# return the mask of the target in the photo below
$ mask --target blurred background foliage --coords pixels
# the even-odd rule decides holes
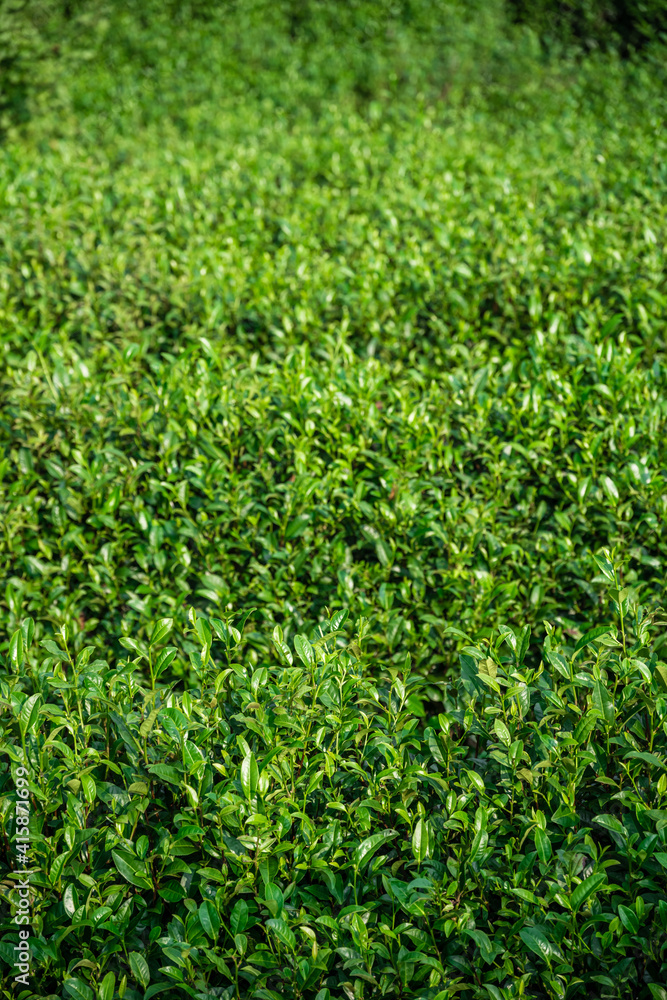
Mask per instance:
[[[398,92],[428,90],[451,97],[463,88],[500,81],[508,85],[529,74],[528,66],[538,52],[563,55],[600,49],[628,55],[664,40],[667,29],[667,0],[574,0],[564,3],[542,0],[356,0],[344,4],[323,0],[191,0],[187,2],[148,0],[139,4],[126,0],[0,0],[0,123],[24,122],[45,91],[52,100],[81,62],[95,58],[122,75],[133,66],[156,84],[174,62],[183,70],[214,64],[220,90],[245,94],[251,89],[282,106],[307,105],[349,93],[364,102]]]
[[[182,616],[189,602],[210,613],[255,606],[289,632],[309,630],[331,606],[377,617],[378,651],[393,663],[410,652],[433,672],[451,661],[442,630],[455,621],[474,631],[508,620],[557,620],[571,630],[608,619],[594,581],[593,551],[614,545],[638,600],[659,603],[664,581],[665,446],[665,70],[662,5],[504,5],[498,2],[208,3],[1,2],[4,141],[0,158],[0,303],[2,366],[1,554],[7,568],[2,607],[8,634],[27,613],[44,629],[68,621],[77,647],[144,629],[155,616]]]

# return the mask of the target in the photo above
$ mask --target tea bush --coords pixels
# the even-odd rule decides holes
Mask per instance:
[[[530,32],[504,32],[499,5],[482,5],[472,21],[457,3],[433,7],[453,12],[428,38],[428,4],[392,5],[391,31],[381,32],[366,2],[347,6],[335,53],[323,6],[239,5],[165,5],[166,14],[115,3],[88,23],[85,4],[74,5],[64,59],[106,39],[0,147],[0,553],[5,571],[0,599],[1,990],[14,990],[16,802],[30,802],[34,979],[20,1000],[149,1000],[159,992],[196,997],[411,998],[666,998],[666,668],[659,606],[664,599],[667,409],[665,401],[665,59],[650,46],[642,62],[605,56],[546,58]],[[57,8],[44,4],[44,38],[60,23]]]
[[[652,612],[632,604],[606,551],[598,560],[615,620],[568,641],[550,625],[535,667],[528,666],[530,629],[504,626],[480,641],[450,627],[460,646],[460,679],[449,681],[442,713],[429,716],[423,682],[409,663],[382,671],[366,650],[369,621],[360,618],[349,639],[345,611],[338,612],[315,633],[295,635],[293,650],[275,627],[272,658],[256,656],[236,615],[208,619],[191,608],[185,638],[187,687],[165,683],[178,649],[169,643],[173,619],[155,621],[146,638],[123,637],[129,658],[110,662],[89,645],[73,658],[66,627],[35,649],[31,618],[12,637],[8,667],[0,679],[4,723],[3,752],[12,764],[3,774],[2,834],[12,836],[12,776],[30,792],[37,890],[33,920],[42,997],[149,999],[162,991],[199,998],[368,997],[645,997],[664,998],[667,965],[667,667],[651,650]],[[11,963],[16,933],[4,935],[0,955]]]

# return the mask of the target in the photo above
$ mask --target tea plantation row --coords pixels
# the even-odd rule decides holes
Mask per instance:
[[[0,553],[5,571],[0,599],[0,801],[2,990],[14,990],[17,803],[28,802],[32,863],[32,980],[20,1000],[147,1000],[161,992],[178,997],[431,1000],[589,997],[667,1000],[667,667],[663,661],[667,421],[665,354],[667,220],[664,58],[649,50],[641,63],[603,56],[549,62],[534,52],[530,36],[483,36],[486,23],[455,22],[459,46],[440,56],[435,34],[422,58],[446,77],[439,88],[423,74],[408,35],[386,33],[387,48],[357,45],[336,53],[279,35],[263,50],[239,19],[233,47],[202,21],[175,27],[126,11],[98,55],[49,91],[46,109],[0,147]]]

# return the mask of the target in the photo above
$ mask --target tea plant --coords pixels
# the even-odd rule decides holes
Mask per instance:
[[[22,73],[14,105],[33,117],[20,131],[9,125],[0,93],[0,521],[0,833],[0,991],[9,996],[17,940],[16,801],[30,802],[34,981],[19,1000],[150,1000],[154,996],[333,999],[667,998],[667,673],[660,607],[664,600],[667,439],[665,392],[665,54],[654,44],[625,62],[612,52],[580,58],[505,22],[502,3],[318,3],[41,3],[10,7],[11,19],[34,14],[41,70],[32,74],[28,48],[0,73]]]

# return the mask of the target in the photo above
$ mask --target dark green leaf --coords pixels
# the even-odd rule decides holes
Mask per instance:
[[[519,931],[522,940],[532,952],[548,962],[557,959],[561,959],[561,954],[556,944],[548,938],[544,930],[539,927],[535,926],[533,927],[526,927]]]
[[[624,928],[631,934],[636,935],[639,930],[639,922],[636,912],[623,904],[619,904],[618,910],[618,914]]]
[[[584,902],[606,882],[606,877],[604,873],[595,873],[582,881],[573,891],[570,897],[570,902],[573,910],[577,911]]]
[[[63,987],[66,994],[74,1000],[94,1000],[94,994],[92,990],[83,980],[78,977],[72,977],[65,980]]]
[[[257,762],[254,753],[251,753],[242,760],[240,772],[241,783],[244,793],[247,798],[252,798],[256,793],[259,780],[259,772]]]
[[[139,862],[126,852],[112,851],[112,856],[117,869],[124,878],[133,885],[143,888],[152,888],[152,883],[146,876],[145,872]]]
[[[9,654],[12,665],[17,669],[23,660],[23,635],[21,629],[18,629],[12,634],[9,645]]]
[[[155,622],[152,628],[150,640],[150,645],[153,646],[164,641],[164,640],[173,628],[174,621],[173,618],[162,618]]]
[[[353,856],[353,862],[356,867],[360,868],[372,858],[379,848],[383,846],[398,835],[397,831],[393,830],[383,830],[370,836],[362,841],[355,849]]]
[[[114,972],[108,972],[104,977],[98,991],[98,1000],[113,1000],[115,989],[116,978]]]
[[[133,978],[142,985],[145,990],[148,986],[150,981],[150,974],[148,964],[145,958],[141,953],[135,952],[130,952],[128,957]]]
[[[574,653],[575,654],[585,647],[593,642],[601,636],[604,635],[615,632],[613,628],[609,626],[598,626],[586,632],[577,642],[575,646]]]

